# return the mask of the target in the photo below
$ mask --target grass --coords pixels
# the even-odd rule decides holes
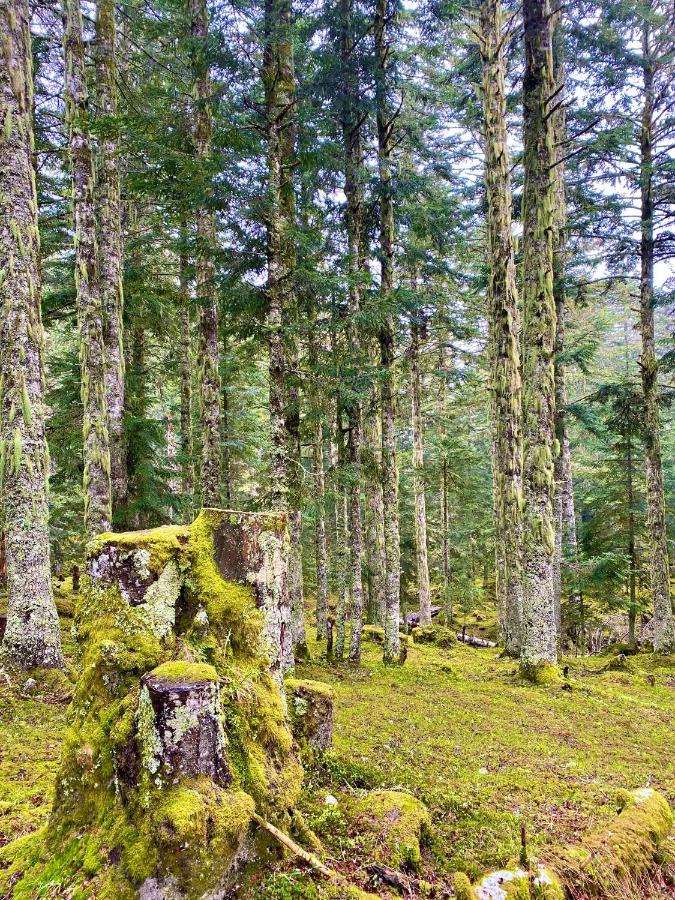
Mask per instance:
[[[408,790],[427,804],[432,816],[432,844],[424,851],[422,877],[436,885],[450,883],[451,872],[462,869],[473,879],[486,869],[503,865],[520,851],[521,822],[525,824],[530,853],[546,855],[547,847],[576,841],[582,833],[609,820],[615,813],[616,789],[652,785],[675,804],[675,758],[672,727],[675,716],[675,660],[642,654],[632,658],[633,672],[602,671],[608,657],[570,659],[569,687],[534,687],[518,680],[515,662],[498,658],[497,650],[480,650],[459,645],[451,651],[412,646],[405,667],[384,667],[378,646],[365,644],[362,666],[324,663],[318,644],[310,647],[313,660],[298,667],[297,677],[326,681],[333,686],[336,700],[334,747],[322,764],[307,772],[303,812],[326,846],[332,864],[363,885],[364,843],[353,827],[349,812],[364,788],[381,787]],[[67,706],[50,694],[24,696],[20,679],[0,684],[0,845],[44,824],[47,819]],[[291,860],[254,886],[248,896],[262,898],[316,897],[316,890]],[[337,807],[324,804],[328,792],[338,798]],[[64,639],[69,652],[69,621],[64,618]]]

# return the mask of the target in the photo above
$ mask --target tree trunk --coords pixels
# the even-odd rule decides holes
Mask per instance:
[[[293,166],[295,157],[295,79],[292,40],[292,12],[290,0],[265,0],[264,49],[262,76],[265,94],[268,180],[267,237],[267,324],[269,336],[270,425],[272,468],[271,491],[273,506],[288,511],[291,531],[295,529],[296,547],[289,564],[291,571],[291,582],[297,583],[298,492],[293,490],[293,481],[300,479],[299,471],[292,472],[294,454],[298,465],[296,440],[289,434],[289,423],[293,428],[293,417],[289,421],[287,405],[293,400],[289,392],[287,351],[284,326],[294,311],[295,299],[294,285],[296,256],[293,232],[296,224]],[[296,611],[294,639],[298,639],[297,592],[294,607]]]
[[[490,270],[488,293],[490,376],[493,428],[493,460],[496,590],[506,654],[519,655],[522,639],[522,556],[523,534],[522,511],[522,388],[520,370],[519,319],[511,217],[512,197],[509,173],[506,119],[505,68],[502,47],[502,13],[500,0],[484,0],[480,16],[484,106],[485,172],[488,206],[488,243]]]
[[[640,319],[641,345],[640,368],[645,407],[645,436],[646,456],[649,548],[650,552],[650,580],[654,611],[654,649],[659,652],[669,652],[675,648],[675,627],[671,597],[664,489],[657,390],[658,361],[656,355],[654,317],[654,210],[652,192],[654,91],[654,65],[650,43],[650,20],[645,12],[642,41],[644,96],[640,145],[641,151],[640,181],[641,185],[641,232]]]
[[[123,286],[123,246],[121,232],[121,210],[119,156],[119,133],[115,120],[117,113],[117,82],[115,0],[98,0],[96,27],[96,51],[99,116],[103,119],[98,147],[99,161],[96,186],[99,236],[99,261],[100,293],[103,310],[103,338],[105,354],[105,387],[109,426],[110,468],[113,515],[126,507],[128,495],[124,417]]]
[[[424,458],[421,403],[421,389],[419,365],[419,325],[414,321],[411,325],[411,345],[410,356],[411,378],[411,419],[413,443],[413,469],[417,566],[418,590],[420,618],[420,626],[431,625],[431,605],[427,540],[426,504],[424,476]]]
[[[362,460],[366,513],[365,554],[369,590],[368,623],[383,626],[385,619],[385,591],[386,569],[381,458],[381,422],[379,414],[376,392],[372,390],[368,413],[364,418],[364,456]]]
[[[525,550],[521,663],[524,674],[536,680],[557,664],[557,642],[554,589],[555,523],[553,512],[555,416],[554,352],[556,320],[553,286],[553,263],[552,240],[554,195],[552,170],[554,161],[552,125],[548,112],[548,101],[553,91],[550,13],[548,0],[524,0],[525,37],[525,70],[523,90],[525,183],[523,201],[523,305],[524,311],[523,372],[524,480],[524,534]]]
[[[323,428],[321,418],[317,418],[313,436],[313,452],[314,482],[317,506],[315,524],[315,546],[317,603],[316,613],[317,639],[325,640],[327,632],[328,580],[328,557],[326,535],[325,512],[325,485],[323,437]]]
[[[293,348],[291,356],[292,373],[287,382],[286,429],[288,436],[290,466],[288,471],[289,479],[289,525],[291,538],[289,564],[289,600],[291,608],[294,653],[296,658],[306,658],[308,654],[304,610],[304,592],[302,546],[302,510],[303,496],[302,485],[303,471],[300,429],[300,390],[298,376],[299,365],[297,354]]]
[[[229,345],[228,336],[224,329],[222,344],[223,360],[226,374],[222,384],[222,429],[223,483],[223,489],[225,505],[229,509],[233,508],[233,482],[231,451],[231,444],[232,438],[230,416],[230,386],[228,382],[229,365],[228,360],[228,351]]]
[[[63,664],[58,616],[52,593],[49,548],[47,482],[49,471],[49,456],[45,435],[44,377],[43,358],[44,345],[40,301],[40,250],[33,150],[33,77],[28,0],[1,0],[0,5],[0,108],[4,114],[0,144],[0,195],[4,198],[0,227],[0,435],[0,489],[2,493],[4,546],[6,553],[8,608],[2,648],[5,660],[20,668],[59,667]]]
[[[209,171],[212,137],[211,88],[208,55],[208,18],[206,0],[190,0],[191,34],[193,41],[192,67],[194,82],[194,111],[193,138],[195,155],[203,164],[206,174],[196,216],[197,245],[196,250],[196,288],[199,313],[199,373],[200,419],[202,452],[201,465],[201,487],[202,507],[220,507],[222,498],[221,395],[219,368],[218,318],[214,253],[216,248],[215,217],[210,205],[213,191],[212,181]]]
[[[335,558],[337,589],[337,599],[335,613],[335,626],[334,659],[343,660],[346,640],[346,623],[348,615],[350,593],[349,588],[350,583],[349,572],[350,566],[349,543],[349,506],[347,493],[343,486],[341,476],[345,467],[345,452],[341,405],[338,401],[335,412],[335,438],[332,444],[333,493],[335,498]]]
[[[361,170],[363,165],[359,100],[359,81],[354,52],[352,25],[353,0],[340,0],[340,46],[342,93],[341,120],[343,144],[346,207],[345,220],[348,246],[349,324],[347,335],[351,355],[350,382],[356,382],[361,375],[362,363],[361,337],[354,320],[361,310],[361,295],[360,278],[363,268],[362,248],[363,242],[363,187]],[[352,383],[349,402],[345,404],[348,431],[347,452],[350,469],[347,496],[349,512],[349,537],[351,561],[351,615],[350,662],[360,662],[364,606],[363,580],[362,576],[363,534],[361,503],[361,460],[363,439],[362,406],[358,396],[358,383]]]
[[[382,438],[382,474],[386,570],[385,589],[385,622],[384,661],[390,663],[398,663],[400,656],[399,623],[400,617],[400,573],[399,494],[395,427],[394,350],[395,337],[393,316],[387,312],[379,333],[380,359],[382,369],[381,392]],[[374,21],[375,57],[375,81],[380,207],[380,239],[381,293],[386,305],[390,300],[394,285],[394,250],[395,228],[392,179],[393,133],[396,115],[391,109],[388,96],[388,72],[390,63],[391,47],[388,32],[390,12],[388,0],[377,0]]]
[[[181,246],[179,264],[179,364],[180,388],[180,426],[181,480],[184,505],[184,522],[191,522],[194,516],[194,459],[192,425],[192,347],[187,246],[187,235],[183,229],[181,236]]]
[[[106,401],[105,354],[103,339],[103,320],[99,280],[94,191],[94,168],[88,122],[88,96],[86,80],[80,0],[63,0],[66,112],[69,129],[69,151],[71,165],[76,268],[75,274],[80,341],[81,387],[83,405],[85,529],[91,536],[111,529],[111,485],[108,410]]]
[[[627,472],[628,478],[627,489],[628,511],[628,554],[630,563],[629,582],[628,639],[628,644],[632,647],[636,647],[636,634],[635,630],[637,610],[636,593],[636,580],[637,566],[635,540],[635,512],[634,508],[635,500],[634,489],[632,444],[629,438],[627,450]]]

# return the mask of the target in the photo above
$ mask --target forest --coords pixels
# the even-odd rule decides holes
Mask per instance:
[[[675,6],[668,0],[0,0],[0,900],[360,900],[401,897],[470,900],[649,900],[675,896],[675,261]]]

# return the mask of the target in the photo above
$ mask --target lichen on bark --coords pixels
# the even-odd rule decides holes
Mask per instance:
[[[45,435],[44,374],[43,366],[44,344],[40,302],[40,249],[33,156],[34,143],[32,119],[33,85],[29,6],[24,0],[8,0],[0,5],[0,195],[3,199],[0,215],[0,434],[0,473],[7,567],[8,611],[2,650],[5,661],[22,668],[59,667],[63,664],[58,617],[52,591],[50,568],[47,489],[49,458]]]

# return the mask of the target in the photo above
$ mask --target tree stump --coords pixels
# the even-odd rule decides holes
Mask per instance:
[[[169,900],[224,896],[240,863],[256,854],[254,813],[287,829],[301,788],[302,768],[294,750],[281,679],[290,642],[286,579],[286,528],[283,516],[207,509],[190,525],[99,536],[90,543],[75,626],[82,650],[82,673],[75,690],[48,831],[36,833],[30,854],[24,844],[7,871],[0,871],[0,894],[5,878],[28,892],[45,890],[54,864],[63,856],[61,871],[70,873],[62,887],[76,895],[85,884],[89,896],[119,899],[135,897]]]
[[[294,737],[303,752],[311,759],[315,752],[323,753],[331,747],[333,739],[333,718],[334,696],[333,689],[327,684],[319,681],[293,679],[289,678],[286,682],[289,716]]]

